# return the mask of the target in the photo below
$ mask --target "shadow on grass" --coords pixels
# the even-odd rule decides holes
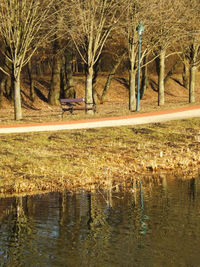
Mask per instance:
[[[158,92],[158,86],[156,82],[151,79],[149,79],[149,84],[151,87],[153,91]]]
[[[36,87],[34,87],[35,92],[36,94],[40,99],[41,100],[46,103],[48,103],[48,100],[46,96]]]
[[[50,89],[50,83],[41,79],[39,79],[38,82],[43,86],[49,89]]]
[[[115,80],[124,86],[125,86],[125,89],[126,87],[129,91],[129,83],[127,79],[121,77],[117,77],[113,79],[115,79]]]
[[[28,99],[28,101],[31,101],[31,99],[29,95],[25,92],[22,90],[21,91],[22,104],[25,109],[26,108],[34,110],[40,110],[39,108],[35,108],[32,104],[27,103],[26,99]],[[42,92],[36,87],[34,87],[35,94],[36,94],[38,98],[41,98],[39,99],[46,103],[48,103],[48,100]]]
[[[176,78],[171,77],[171,79],[181,86],[186,89],[183,84],[184,83],[182,83]]]
[[[29,99],[27,100],[31,101],[30,98],[30,96],[26,94],[22,89],[21,91],[21,95],[22,107],[23,107],[27,109],[36,110],[41,110],[39,109],[28,103],[27,103],[26,99]]]

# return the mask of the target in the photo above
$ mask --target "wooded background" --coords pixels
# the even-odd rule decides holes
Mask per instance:
[[[169,77],[176,71],[182,74],[183,86],[188,89],[188,103],[195,103],[195,75],[200,63],[200,0],[60,0],[0,0],[0,61],[0,105],[4,96],[14,103],[15,120],[22,120],[21,89],[20,91],[21,74],[28,75],[30,82],[30,100],[35,102],[34,77],[40,74],[51,75],[51,83],[48,96],[48,104],[53,105],[59,105],[59,97],[72,98],[76,97],[76,92],[73,81],[74,74],[81,73],[85,76],[85,97],[88,104],[99,101],[103,104],[112,79],[116,72],[129,72],[129,110],[134,112],[136,104],[138,63],[138,36],[137,27],[141,21],[145,28],[142,37],[141,66],[141,98],[144,93],[148,84],[148,75],[153,72],[158,75],[158,106],[165,105],[165,84]],[[107,72],[107,81],[101,96],[96,94],[96,80],[100,72]],[[168,65],[165,64],[168,58]],[[91,113],[92,109],[87,111]]]

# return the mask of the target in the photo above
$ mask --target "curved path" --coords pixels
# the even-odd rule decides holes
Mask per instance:
[[[143,113],[125,116],[114,117],[93,119],[88,120],[74,121],[51,122],[47,123],[22,124],[8,125],[0,125],[0,134],[11,133],[38,132],[43,131],[53,131],[64,130],[81,129],[103,127],[113,127],[130,125],[134,125],[151,123],[167,121],[172,120],[185,119],[195,117],[200,117],[200,105],[195,105],[197,106],[192,106],[170,110],[159,111],[157,112]]]

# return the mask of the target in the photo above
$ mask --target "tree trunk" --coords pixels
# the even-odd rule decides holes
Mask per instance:
[[[8,99],[12,102],[13,102],[14,98],[14,92],[13,87],[14,89],[14,84],[13,84],[14,82],[11,77],[7,76],[9,77],[6,77],[5,86],[6,95]]]
[[[66,62],[65,57],[64,55],[61,59],[60,66],[60,93],[61,97],[64,97],[64,90],[67,86],[66,77]]]
[[[41,63],[36,63],[35,70],[36,74],[40,76],[41,74],[42,76],[42,72]]]
[[[158,104],[159,106],[163,106],[165,101],[164,94],[164,81],[165,65],[165,57],[166,51],[163,49],[160,54],[159,61],[159,78],[158,87],[159,85],[158,90]]]
[[[3,93],[4,95],[6,84],[6,78],[7,78],[5,74],[1,72],[0,75],[0,108],[2,107]]]
[[[100,66],[101,58],[99,58],[93,68],[93,73],[92,84],[93,90],[92,88],[93,92],[93,100],[95,104],[97,104],[99,99],[100,99],[100,97],[96,89],[97,82],[97,78],[100,70]]]
[[[35,99],[34,83],[32,72],[32,66],[31,61],[30,59],[27,65],[28,74],[29,78],[30,86],[30,98],[33,103]]]
[[[136,56],[135,49],[134,45],[131,44],[129,55],[129,109],[130,111],[134,111],[135,110],[136,102],[136,84],[135,86],[136,76],[135,62]]]
[[[7,98],[11,101],[15,100],[14,99],[14,89],[13,91],[14,85],[13,83],[14,81],[11,76],[5,75],[4,79],[5,79],[4,81],[5,85],[3,86],[5,86],[4,90],[5,88],[5,93]],[[7,58],[8,57],[5,57],[4,68],[8,73],[11,73],[12,68],[12,64],[11,63]]]
[[[93,88],[92,84],[93,76],[93,67],[88,67],[86,78],[86,90],[85,94],[86,102],[86,107],[88,108],[92,108],[93,104]],[[92,110],[88,110],[87,112],[88,114],[92,114],[95,112]]]
[[[72,57],[71,63],[72,67],[71,65],[72,71],[74,73],[78,72],[78,66],[77,57],[75,55],[71,55]]]
[[[190,68],[189,59],[185,58],[184,61],[183,77],[183,86],[187,89],[189,89],[190,79]]]
[[[13,100],[13,95],[11,85],[11,80],[10,76],[4,75],[3,76],[0,82],[0,106],[1,108],[1,103],[4,93],[5,95],[9,100]]]
[[[3,93],[5,86],[5,80],[3,77],[0,83],[0,109],[2,107]]]
[[[134,111],[135,110],[136,102],[136,91],[135,93],[136,88],[135,84],[136,78],[136,71],[132,66],[129,72],[129,109],[130,111]]]
[[[17,78],[13,77],[14,91],[14,116],[15,120],[21,120],[22,118],[22,111],[21,102],[20,85],[20,74],[17,75],[19,76],[15,77]]]
[[[190,71],[190,76],[189,91],[189,103],[195,103],[195,78],[196,70],[196,66],[191,66]]]
[[[119,57],[118,58],[111,71],[109,74],[105,85],[103,91],[101,98],[101,100],[100,100],[102,104],[103,104],[106,98],[107,93],[110,86],[112,80],[115,74],[123,59],[126,53],[124,53]]]
[[[73,77],[72,63],[73,57],[72,59],[72,54],[68,52],[66,52],[65,57],[66,71],[65,75],[66,83],[64,87],[64,97],[67,98],[74,98],[76,97],[76,93],[75,91]]]
[[[148,86],[148,65],[146,64],[147,62],[147,56],[144,57],[143,65],[144,63],[144,67],[142,69],[142,77],[141,92],[141,96],[140,98],[142,99],[146,90]]]
[[[54,40],[54,56],[52,64],[52,71],[51,84],[49,93],[48,98],[48,103],[51,105],[59,105],[60,91],[60,72],[61,66],[60,61],[60,57],[57,53],[59,50],[59,44],[57,39],[55,42]]]

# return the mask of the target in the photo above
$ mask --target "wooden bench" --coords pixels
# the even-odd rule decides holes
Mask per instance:
[[[94,110],[92,111],[96,112],[96,104],[94,103],[86,103],[85,98],[76,98],[72,99],[60,99],[60,102],[62,110],[62,117],[64,113],[64,112],[69,111],[72,115],[74,110],[86,110],[84,111],[90,110]],[[92,105],[89,107],[87,107],[87,105]]]

